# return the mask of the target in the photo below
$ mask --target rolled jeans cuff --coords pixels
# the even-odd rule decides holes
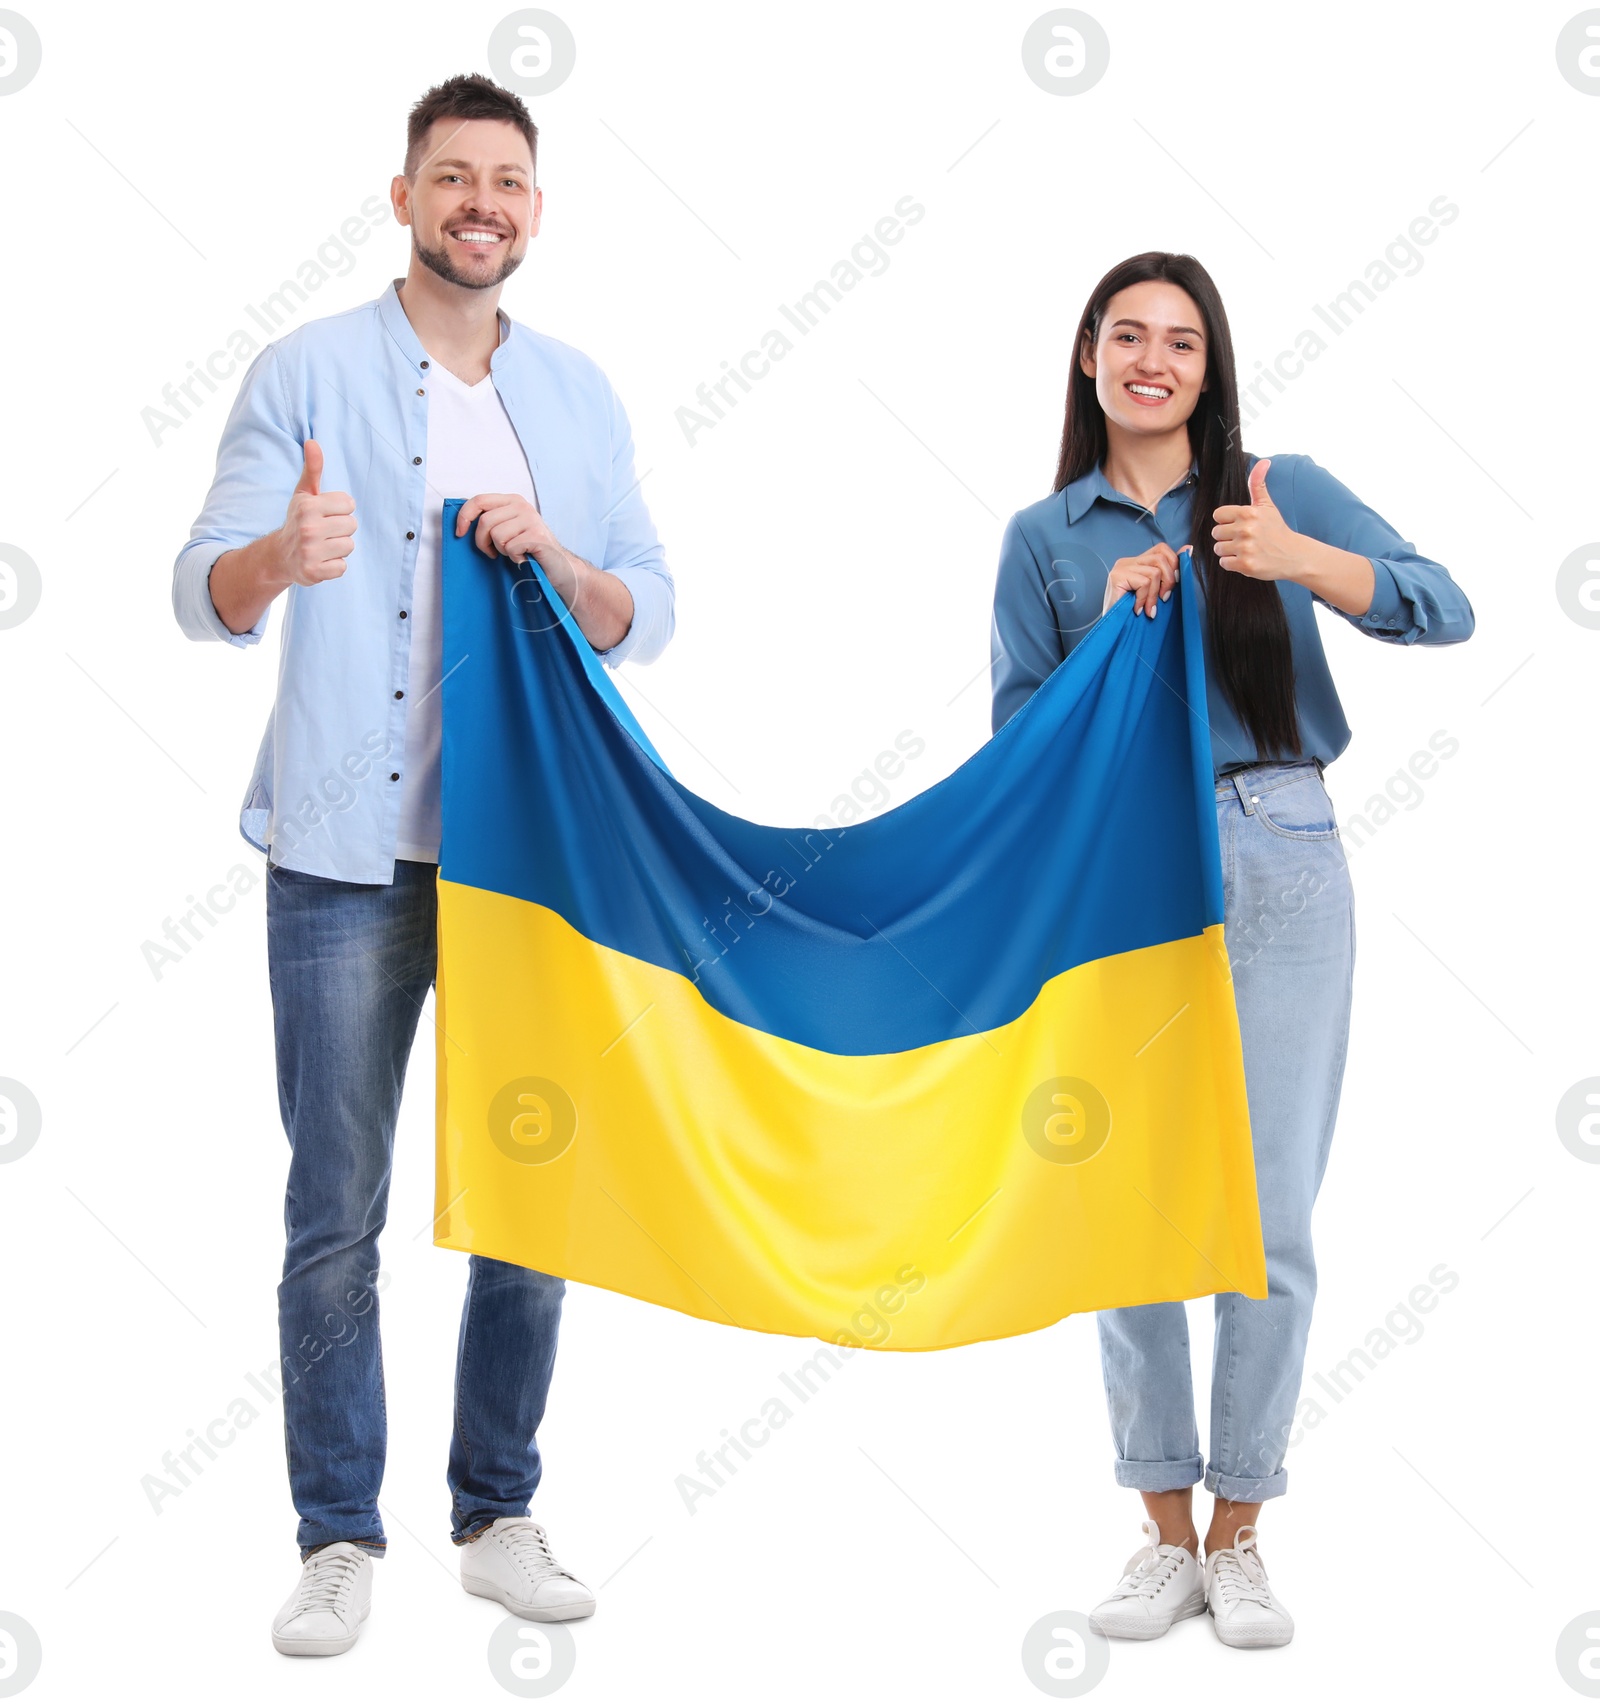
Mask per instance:
[[[1162,1492],[1189,1487],[1200,1481],[1203,1469],[1202,1460],[1198,1454],[1189,1459],[1161,1462],[1118,1459],[1114,1462],[1114,1475],[1117,1485],[1145,1492]]]
[[[386,1538],[338,1538],[326,1541],[301,1545],[300,1556],[302,1563],[314,1553],[325,1547],[333,1545],[335,1541],[343,1540],[352,1542],[376,1558],[384,1558],[386,1551]]]
[[[495,1503],[482,1501],[475,1503],[469,1515],[460,1519],[453,1518],[451,1539],[458,1546],[464,1546],[488,1529],[502,1517],[527,1517],[530,1510],[526,1500],[520,1503]]]
[[[1221,1473],[1213,1466],[1208,1466],[1205,1472],[1204,1483],[1207,1490],[1221,1499],[1236,1503],[1254,1504],[1283,1495],[1287,1486],[1287,1470],[1282,1468],[1268,1477],[1250,1477]]]

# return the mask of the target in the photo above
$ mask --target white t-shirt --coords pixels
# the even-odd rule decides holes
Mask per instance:
[[[537,502],[528,461],[490,375],[470,386],[435,360],[430,368],[426,456],[426,497],[409,620],[412,626],[402,789],[396,855],[402,859],[436,863],[440,847],[440,796],[442,629],[441,561],[443,500],[492,492],[516,493]]]

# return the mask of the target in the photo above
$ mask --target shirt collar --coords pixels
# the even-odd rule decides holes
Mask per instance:
[[[392,280],[378,301],[379,314],[387,331],[413,366],[419,368],[428,359],[402,306],[397,288],[405,282],[403,277]],[[497,307],[500,335],[496,350],[491,356],[491,367],[496,366],[510,335],[511,321],[504,310]]]
[[[1112,503],[1130,506],[1134,501],[1115,491],[1105,479],[1102,468],[1097,466],[1067,485],[1064,491],[1069,524],[1076,524],[1089,509],[1097,498],[1103,498]],[[1188,474],[1172,491],[1179,491],[1197,479],[1197,459],[1192,459]]]

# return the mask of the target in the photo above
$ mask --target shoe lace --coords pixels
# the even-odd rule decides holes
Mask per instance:
[[[1158,1596],[1182,1563],[1176,1551],[1163,1553],[1155,1545],[1148,1545],[1130,1564],[1116,1592],[1118,1597],[1132,1598],[1137,1597],[1149,1599]]]
[[[336,1607],[350,1591],[361,1562],[353,1554],[324,1549],[309,1557],[305,1563],[294,1603],[294,1613],[298,1614],[323,1607]]]
[[[496,1532],[497,1540],[507,1548],[515,1562],[535,1577],[566,1574],[551,1552],[546,1533],[542,1526],[529,1519],[520,1519],[503,1525]]]
[[[1227,1602],[1251,1602],[1267,1608],[1272,1604],[1269,1583],[1252,1537],[1230,1549],[1219,1550],[1216,1556],[1216,1582],[1220,1595]]]

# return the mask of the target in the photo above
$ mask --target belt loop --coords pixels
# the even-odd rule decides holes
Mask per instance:
[[[1247,773],[1242,771],[1234,772],[1231,779],[1243,810],[1248,815],[1253,815],[1252,797],[1249,793],[1245,780]]]

